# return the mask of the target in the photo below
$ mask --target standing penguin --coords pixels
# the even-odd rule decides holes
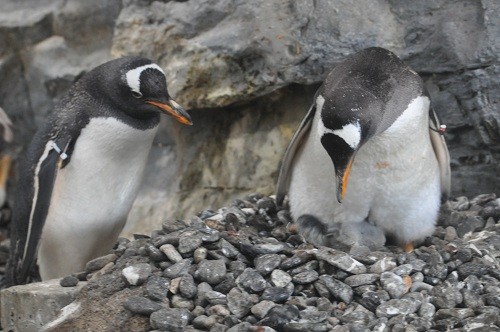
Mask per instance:
[[[161,68],[147,59],[139,57],[126,57],[104,63],[84,75],[76,82],[54,110],[47,122],[36,134],[27,151],[26,159],[20,170],[20,175],[11,228],[11,252],[6,279],[6,285],[26,283],[37,260],[42,280],[59,277],[83,270],[87,261],[104,254],[111,249],[123,227],[139,188],[146,163],[160,120],[160,113],[166,113],[181,123],[188,125],[192,124],[190,117],[168,94],[165,75]]]
[[[422,240],[434,232],[441,200],[448,195],[450,186],[449,156],[446,144],[441,134],[435,113],[429,109],[430,101],[423,93],[423,83],[420,77],[391,52],[381,48],[369,48],[350,56],[333,69],[317,92],[311,107],[288,146],[281,167],[277,188],[277,201],[281,206],[287,193],[292,217],[296,221],[298,231],[310,242],[320,245],[334,245],[329,234],[336,234],[336,240],[346,245],[384,245],[386,235],[409,251],[413,249],[413,242]]]

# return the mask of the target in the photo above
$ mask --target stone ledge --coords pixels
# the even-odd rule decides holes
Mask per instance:
[[[74,301],[77,295],[86,282],[79,282],[77,286],[73,287],[61,287],[59,284],[59,279],[49,280],[49,281],[11,287],[0,292],[0,319],[2,331],[11,331],[36,332],[41,330],[44,325],[54,320],[58,315],[62,308]]]

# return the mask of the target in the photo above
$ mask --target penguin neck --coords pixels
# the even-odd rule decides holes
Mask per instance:
[[[374,145],[381,154],[383,150],[389,153],[394,153],[395,150],[406,151],[411,151],[413,146],[422,144],[422,140],[429,140],[429,108],[430,102],[428,98],[424,96],[419,96],[411,101],[406,109],[386,130],[379,134],[374,136],[366,145]]]

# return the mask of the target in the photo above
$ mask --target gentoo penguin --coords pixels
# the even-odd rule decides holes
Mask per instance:
[[[448,196],[450,185],[449,153],[434,112],[430,108],[430,100],[423,92],[423,83],[419,75],[407,66],[394,54],[384,48],[368,48],[348,57],[342,62],[335,66],[315,95],[313,103],[287,148],[283,159],[277,186],[277,201],[281,206],[287,193],[290,210],[298,231],[313,244],[334,246],[334,240],[350,246],[357,245],[384,244],[387,237],[394,240],[408,251],[412,250],[413,243],[421,240],[433,233],[442,197]],[[333,241],[331,234],[336,235]]]
[[[13,140],[12,123],[10,119],[3,109],[0,106],[0,207],[2,207],[6,200],[6,187],[12,163],[12,159],[9,153],[8,149],[9,145]]]
[[[87,261],[106,253],[111,249],[123,227],[130,209],[138,191],[144,169],[160,119],[160,113],[168,114],[181,123],[188,125],[192,124],[190,117],[169,95],[163,69],[149,60],[141,57],[124,57],[103,64],[90,71],[77,80],[55,109],[45,125],[36,134],[27,151],[26,160],[20,170],[20,177],[13,215],[11,238],[11,254],[8,266],[7,284],[21,284],[27,282],[36,260],[42,280],[60,277],[83,270]]]

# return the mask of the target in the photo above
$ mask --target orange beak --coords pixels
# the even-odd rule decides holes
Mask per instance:
[[[349,161],[348,165],[347,166],[343,172],[339,172],[337,176],[337,199],[340,204],[343,200],[345,196],[349,177],[352,165],[354,159],[354,155]]]
[[[176,120],[181,123],[187,125],[193,125],[191,118],[187,112],[178,104],[174,100],[170,99],[165,103],[157,101],[148,100],[144,102],[155,106],[161,109],[163,113],[172,116]]]

